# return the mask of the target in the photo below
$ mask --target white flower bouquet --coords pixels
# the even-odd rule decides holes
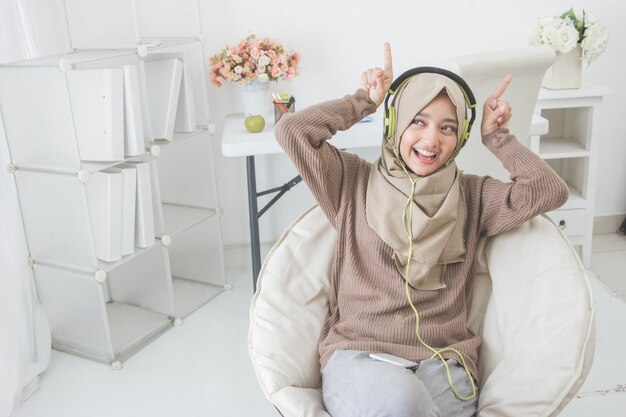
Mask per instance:
[[[556,52],[565,53],[570,52],[579,44],[582,50],[582,59],[589,63],[596,59],[605,49],[608,43],[608,32],[605,26],[588,13],[582,10],[582,17],[577,16],[573,9],[570,9],[558,17],[556,16],[547,16],[539,19],[532,28],[529,35],[529,45],[547,45],[553,48]]]

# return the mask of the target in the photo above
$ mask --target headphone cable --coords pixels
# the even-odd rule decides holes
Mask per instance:
[[[415,190],[415,185],[422,177],[411,178],[403,163],[403,168],[411,183],[411,191],[403,212],[403,224],[405,232],[409,241],[409,247],[407,253],[407,261],[405,269],[405,292],[410,306],[415,314],[416,320],[415,331],[418,341],[425,347],[433,353],[430,359],[437,357],[441,360],[446,370],[447,378],[450,386],[456,397],[462,400],[472,400],[476,395],[476,385],[463,356],[458,350],[449,347],[440,349],[432,347],[421,338],[419,327],[420,319],[419,313],[410,296],[409,283],[410,262],[413,252],[412,222],[413,218],[413,205],[412,197]],[[459,393],[453,383],[450,369],[445,359],[442,354],[444,352],[452,352],[458,356],[471,384],[472,392],[469,396],[464,396]],[[407,217],[407,210],[408,212],[408,220]]]

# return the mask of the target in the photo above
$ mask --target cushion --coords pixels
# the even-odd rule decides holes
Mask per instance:
[[[514,229],[487,240],[484,253],[492,285],[492,293],[487,303],[481,334],[482,340],[478,362],[481,379],[481,393],[478,406],[480,416],[556,416],[579,389],[587,375],[592,362],[594,349],[594,314],[591,290],[582,263],[562,231],[546,216],[539,216]]]
[[[515,229],[481,242],[474,301],[468,325],[484,337],[478,359],[481,383],[478,416],[555,416],[577,391],[587,375],[593,354],[593,307],[590,290],[583,267],[565,236],[547,217],[540,216]],[[335,242],[335,232],[320,209],[314,205],[294,221],[268,254],[259,275],[256,293],[251,302],[248,341],[250,357],[263,392],[285,417],[329,417],[322,404],[318,346],[319,336],[328,313],[329,277]]]
[[[251,359],[263,392],[285,417],[330,417],[323,407],[320,389],[321,383],[318,344],[320,332],[328,314],[328,302],[330,287],[330,267],[333,256],[336,234],[321,210],[315,206],[305,212],[291,224],[267,255],[258,277],[256,292],[251,303],[248,342]]]

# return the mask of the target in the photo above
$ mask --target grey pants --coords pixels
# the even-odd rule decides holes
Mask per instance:
[[[333,417],[471,417],[477,414],[477,396],[470,400],[460,400],[454,394],[449,384],[444,366],[439,358],[421,361],[415,372],[400,366],[371,359],[368,352],[349,350],[338,350],[331,357],[322,372],[322,381],[323,399],[326,409]],[[451,359],[447,360],[455,388],[463,396],[470,396],[471,386],[465,371],[457,361]]]

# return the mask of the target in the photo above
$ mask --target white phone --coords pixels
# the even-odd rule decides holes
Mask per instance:
[[[383,353],[370,353],[369,355],[372,359],[392,364],[404,367],[405,368],[416,368],[419,364],[416,362],[405,359],[394,355]]]

